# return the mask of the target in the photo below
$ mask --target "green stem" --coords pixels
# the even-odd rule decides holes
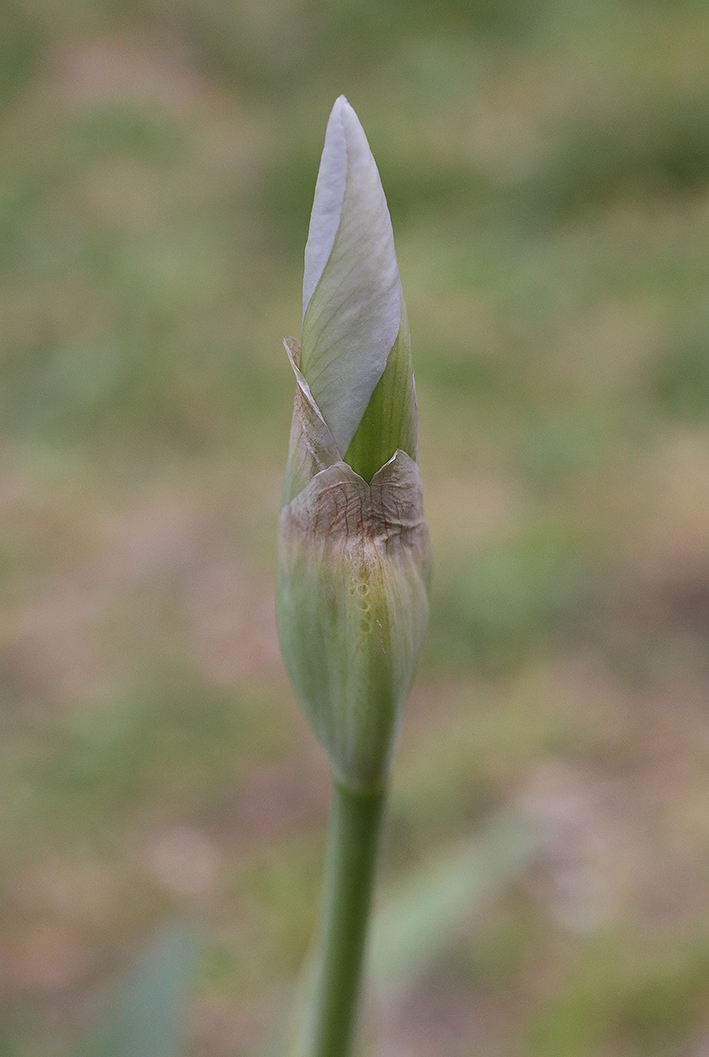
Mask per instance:
[[[321,962],[317,987],[314,997],[312,1057],[345,1057],[349,1054],[356,1021],[366,937],[385,794],[382,790],[371,794],[354,793],[335,782],[321,918]]]

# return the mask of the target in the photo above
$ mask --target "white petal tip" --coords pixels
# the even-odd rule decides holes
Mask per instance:
[[[305,255],[303,291],[303,355],[301,368],[341,451],[346,451],[382,373],[399,330],[401,319],[401,294],[391,222],[377,167],[359,118],[343,94],[335,102],[329,118],[318,176]]]

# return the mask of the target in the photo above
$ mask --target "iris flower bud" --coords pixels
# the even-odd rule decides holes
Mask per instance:
[[[430,557],[417,458],[418,423],[409,333],[389,214],[376,165],[360,122],[343,95],[337,99],[328,122],[305,253],[302,342],[284,340],[297,381],[280,526],[277,613],[280,642],[286,667],[305,712],[328,754],[335,778],[344,786],[363,792],[384,785],[398,721],[409,693],[428,620],[427,585]]]

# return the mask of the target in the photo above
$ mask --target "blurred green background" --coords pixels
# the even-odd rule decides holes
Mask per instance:
[[[302,256],[326,119],[335,97],[344,91],[366,127],[389,200],[414,343],[426,509],[436,554],[431,628],[396,758],[382,886],[452,854],[503,807],[521,808],[551,835],[549,850],[511,883],[381,1012],[378,1057],[707,1057],[709,1039],[709,11],[704,0],[104,0],[4,0],[0,38],[0,578],[0,1053],[9,1057],[66,1057],[99,1010],[113,979],[145,937],[176,914],[201,920],[204,940],[188,1019],[192,1057],[252,1056],[285,1003],[315,925],[329,795],[326,761],[299,713],[279,659],[273,616],[275,537],[294,386],[280,338],[299,332]]]

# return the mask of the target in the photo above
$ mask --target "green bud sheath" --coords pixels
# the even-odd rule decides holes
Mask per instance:
[[[342,461],[319,473],[282,512],[278,615],[281,644],[288,671],[314,729],[329,754],[336,778],[348,787],[363,790],[378,787],[386,775],[397,720],[409,693],[429,616],[425,580],[429,539],[423,516],[418,466],[401,450],[373,478],[370,485]]]
[[[344,97],[339,98],[330,117],[310,226],[304,284],[303,350],[292,338],[285,341],[296,379],[296,392],[280,529],[277,616],[280,641],[286,667],[310,722],[327,751],[336,779],[351,790],[368,791],[384,785],[399,717],[409,693],[428,620],[427,582],[430,560],[417,458],[417,413],[408,327],[387,207],[376,166],[359,121]]]

